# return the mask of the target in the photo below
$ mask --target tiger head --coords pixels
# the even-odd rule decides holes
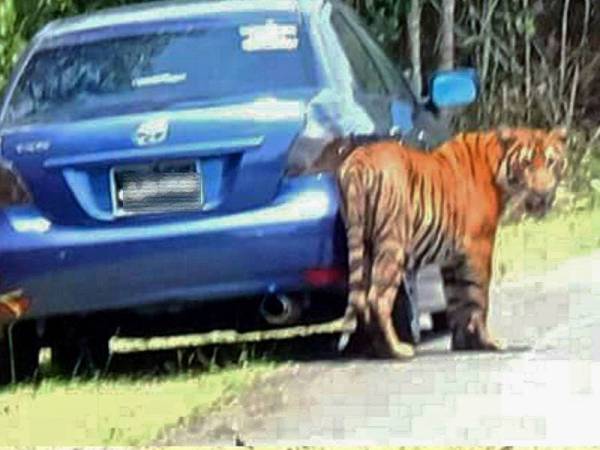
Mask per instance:
[[[501,129],[497,135],[505,150],[500,168],[499,179],[500,184],[506,194],[511,198],[517,198],[519,203],[523,205],[525,212],[535,217],[542,217],[548,212],[553,203],[556,190],[567,168],[567,161],[565,152],[567,133],[566,128],[560,128],[549,131],[530,129]]]

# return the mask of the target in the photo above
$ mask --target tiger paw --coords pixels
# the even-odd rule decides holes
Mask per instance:
[[[373,342],[376,356],[383,359],[388,359],[405,360],[412,359],[415,355],[415,347],[411,344],[395,339],[391,342],[378,336],[374,338]]]
[[[478,330],[472,332],[468,329],[455,329],[452,334],[451,349],[454,351],[503,351],[506,349],[506,345],[505,341],[489,337],[486,332],[481,332]]]
[[[483,350],[494,351],[500,351],[498,352],[505,351],[507,348],[507,344],[505,339],[489,338],[483,342],[483,346],[484,346]]]
[[[415,347],[409,343],[399,342],[394,345],[391,349],[391,354],[394,359],[405,360],[414,358],[415,354]]]

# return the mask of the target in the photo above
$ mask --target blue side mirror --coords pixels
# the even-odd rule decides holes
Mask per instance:
[[[468,105],[476,100],[479,89],[479,81],[476,70],[471,68],[464,68],[460,69],[445,71],[441,71],[434,73],[430,80],[429,90],[431,99],[435,106],[439,108],[450,108]]]

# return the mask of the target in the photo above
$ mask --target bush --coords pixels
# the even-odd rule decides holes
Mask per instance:
[[[7,83],[9,74],[12,68],[26,44],[26,40],[22,34],[22,26],[20,25],[16,7],[15,6],[15,0],[4,0],[0,4],[0,89]]]

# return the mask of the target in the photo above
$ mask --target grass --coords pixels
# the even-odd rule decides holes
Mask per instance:
[[[38,386],[20,386],[0,393],[0,429],[2,433],[1,441],[3,446],[43,446],[138,445],[146,444],[156,437],[167,426],[184,425],[188,417],[206,412],[224,399],[238,394],[259,376],[269,370],[271,366],[264,364],[254,364],[250,367],[225,369],[212,373],[177,375],[162,379],[137,380],[129,379],[116,380],[74,381],[49,380]]]
[[[494,276],[496,281],[504,279],[514,280],[523,274],[544,272],[555,267],[562,262],[569,258],[589,253],[596,249],[600,248],[600,209],[590,209],[569,213],[552,213],[546,219],[538,221],[527,219],[522,222],[502,227],[497,238],[494,259]]]

